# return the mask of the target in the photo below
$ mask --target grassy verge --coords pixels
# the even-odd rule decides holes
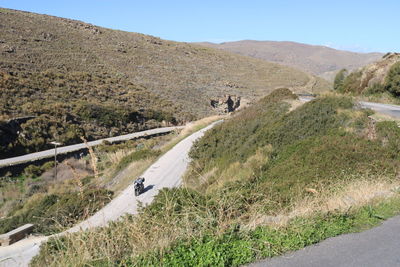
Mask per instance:
[[[166,251],[157,251],[134,258],[121,261],[120,265],[141,266],[239,266],[260,259],[281,255],[287,252],[300,249],[328,238],[347,233],[357,232],[368,229],[379,224],[384,220],[400,213],[400,199],[398,194],[395,198],[365,206],[343,213],[318,214],[305,218],[299,217],[290,222],[287,226],[279,228],[265,227],[258,227],[254,230],[248,231],[241,231],[233,227],[220,236],[209,234],[197,239],[191,239],[178,242]]]
[[[130,246],[118,256],[110,257],[109,251],[97,248],[98,253],[88,258],[87,254],[90,250],[87,246],[92,245],[90,236],[80,234],[78,243],[78,236],[69,236],[58,239],[52,239],[42,247],[40,255],[34,259],[33,266],[43,266],[44,264],[52,266],[150,266],[239,266],[259,259],[281,255],[287,252],[300,249],[304,247],[341,234],[363,231],[379,224],[384,220],[400,213],[400,196],[397,192],[392,198],[376,200],[366,205],[350,209],[345,212],[316,213],[311,216],[297,217],[290,221],[287,225],[279,227],[267,226],[259,226],[252,230],[241,229],[239,225],[233,225],[223,233],[217,234],[209,232],[201,236],[184,238],[176,241],[166,248],[140,253],[137,257]],[[123,225],[117,224],[107,231],[104,229],[103,237],[115,238],[123,243],[123,236],[115,234],[115,229]],[[123,224],[130,223],[129,227],[133,227],[131,219],[127,218]],[[118,247],[112,253],[117,253]]]
[[[9,213],[7,218],[0,220],[0,233],[5,233],[27,223],[32,223],[35,225],[34,232],[42,234],[51,234],[59,232],[66,228],[71,227],[76,223],[92,215],[111,200],[113,192],[102,189],[91,189],[81,193],[77,192],[71,192],[59,194],[38,194],[31,198],[21,207],[17,207]]]
[[[175,137],[172,141],[164,145],[161,149],[163,153],[167,152],[168,151],[178,143],[190,135],[206,127],[212,123],[227,117],[225,116],[219,115],[221,116],[210,116],[194,122],[192,122],[185,127],[179,134],[179,135]]]
[[[377,103],[388,104],[400,105],[400,100],[398,97],[394,97],[394,96],[388,93],[376,93],[372,94],[369,94],[358,96],[357,97],[360,101],[375,102]]]

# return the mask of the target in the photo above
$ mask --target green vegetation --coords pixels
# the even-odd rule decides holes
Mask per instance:
[[[206,265],[236,266],[263,257],[269,257],[302,247],[342,233],[354,231],[376,224],[383,219],[400,211],[399,194],[393,190],[400,184],[396,176],[399,170],[400,129],[390,122],[382,122],[372,125],[370,118],[371,111],[355,110],[351,99],[346,97],[321,97],[290,111],[291,104],[298,98],[287,89],[279,89],[255,104],[237,113],[205,134],[195,145],[191,153],[192,158],[191,169],[184,180],[186,187],[161,190],[150,206],[142,207],[139,216],[126,218],[107,227],[88,233],[80,233],[53,240],[47,244],[35,260],[35,265],[122,265],[135,266],[168,265],[175,266]],[[380,197],[387,195],[395,198],[382,203]]]
[[[174,124],[178,123],[171,114],[176,111],[171,103],[160,99],[126,81],[106,75],[94,75],[87,73],[69,73],[61,75],[59,71],[55,70],[37,74],[16,74],[10,75],[0,74],[0,86],[2,94],[0,101],[0,107],[2,115],[23,114],[28,114],[35,117],[24,122],[16,127],[3,122],[5,129],[10,128],[8,131],[0,131],[0,135],[6,142],[0,146],[1,157],[13,156],[30,152],[34,152],[53,147],[49,143],[55,139],[66,145],[81,142],[80,137],[85,136],[89,140],[121,134],[162,126],[162,122]],[[97,87],[100,82],[102,88],[109,88],[99,100]],[[10,131],[19,131],[24,134],[10,136]],[[59,80],[68,81],[58,85]],[[158,110],[153,110],[156,106]]]
[[[146,159],[152,157],[156,157],[160,155],[161,153],[162,152],[158,150],[142,149],[141,150],[135,151],[124,157],[121,160],[115,168],[117,172],[118,171],[119,171],[126,167],[130,162]]]
[[[385,83],[385,89],[397,97],[400,97],[400,62],[397,62],[391,67],[389,72],[387,75]]]
[[[359,72],[353,72],[348,75],[341,83],[341,85],[340,87],[339,85],[338,92],[349,93],[351,92],[357,94],[361,93],[361,91],[365,88],[361,88],[360,85],[360,79],[362,75],[362,72],[358,71]]]
[[[334,82],[333,89],[337,91],[343,91],[343,83],[345,78],[346,78],[348,71],[345,69],[341,69],[336,75],[334,79]]]
[[[166,249],[158,249],[136,256],[132,256],[134,247],[119,247],[130,245],[128,241],[123,239],[121,230],[129,230],[128,226],[124,228],[122,224],[129,224],[132,228],[132,220],[128,218],[121,222],[113,224],[100,233],[80,233],[79,236],[74,235],[60,238],[53,238],[43,246],[40,254],[33,261],[33,266],[54,265],[60,264],[59,260],[66,265],[72,265],[77,264],[97,266],[231,266],[239,266],[263,258],[277,256],[289,251],[300,249],[304,247],[341,234],[362,231],[370,228],[379,224],[384,220],[400,213],[400,197],[398,193],[393,198],[371,203],[362,207],[354,208],[343,213],[335,212],[326,214],[318,213],[310,217],[298,217],[283,227],[259,226],[252,230],[240,229],[240,225],[231,225],[229,229],[219,234],[210,231],[197,238],[184,238],[173,243]],[[156,220],[160,220],[160,213],[165,214],[162,207],[175,206],[173,213],[178,217],[188,215],[183,212],[183,205],[197,211],[196,207],[202,207],[205,203],[204,199],[180,189],[164,190],[160,195],[169,196],[162,199],[158,198],[150,207]],[[91,235],[95,234],[105,238],[114,238],[113,247],[116,251],[112,251],[104,245],[101,249],[89,248],[85,245],[94,245]],[[96,257],[88,259],[80,254],[68,254],[74,252],[83,251],[94,250]],[[119,257],[110,258],[100,253],[115,253]],[[188,197],[189,201],[187,206],[182,200],[181,196]],[[217,210],[217,204],[208,208]],[[79,237],[80,244],[74,240]],[[189,206],[189,204],[198,204],[198,206]],[[201,222],[197,222],[198,227],[201,227]],[[199,218],[194,215],[193,220]]]
[[[355,71],[347,75],[346,70],[341,70],[336,76],[334,83],[334,89],[339,92],[348,94],[365,96],[374,101],[392,102],[397,103],[399,102],[400,90],[400,68],[399,55],[390,53],[385,55],[382,60],[367,66],[360,70]]]
[[[35,232],[43,234],[54,233],[65,229],[86,218],[104,206],[112,197],[112,191],[117,194],[129,184],[155,160],[160,152],[156,148],[168,142],[178,134],[170,134],[146,139],[138,139],[116,144],[106,143],[94,148],[98,162],[99,178],[95,179],[94,174],[91,168],[89,155],[79,159],[70,158],[58,164],[58,177],[54,180],[54,162],[50,161],[40,165],[30,165],[26,167],[20,176],[16,177],[9,176],[3,177],[0,181],[0,232],[5,232],[15,228],[24,223],[32,223],[36,225]],[[132,164],[135,168],[127,168]]]
[[[281,255],[286,252],[300,249],[337,235],[364,230],[378,224],[385,219],[400,213],[400,199],[398,197],[389,201],[373,205],[369,205],[343,214],[336,213],[330,214],[319,214],[310,218],[297,218],[285,227],[277,229],[270,227],[259,227],[251,231],[240,231],[234,227],[220,236],[209,234],[197,239],[192,239],[178,242],[166,251],[158,251],[120,262],[121,265],[136,266],[239,266],[259,259]],[[48,246],[53,246],[59,242],[54,240]],[[110,264],[106,260],[102,264]],[[96,266],[101,262],[94,262]]]
[[[34,233],[49,234],[55,233],[72,226],[77,222],[94,214],[100,208],[109,202],[112,196],[112,192],[102,189],[93,189],[85,191],[81,194],[77,192],[59,194],[37,195],[21,207],[18,207],[9,213],[7,218],[0,220],[0,233],[5,233],[27,223],[31,223],[35,224]]]
[[[38,177],[46,171],[53,168],[54,166],[54,162],[52,161],[48,162],[46,162],[46,163],[40,166],[32,165],[27,166],[24,170],[24,174],[29,177],[35,178]]]

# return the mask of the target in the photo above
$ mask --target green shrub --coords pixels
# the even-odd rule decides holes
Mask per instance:
[[[51,169],[54,167],[54,161],[50,161],[45,163],[41,166],[41,169],[43,172]]]
[[[32,165],[32,164],[28,166],[24,169],[24,174],[29,177],[36,178],[38,177],[46,171],[49,170],[54,167],[54,161],[49,161],[40,166]]]
[[[385,84],[385,89],[391,93],[395,96],[399,97],[400,95],[400,62],[398,62],[394,64],[389,71],[386,77]]]
[[[361,71],[357,71],[349,74],[344,80],[341,89],[342,87],[342,92],[347,93],[360,94],[364,88],[361,88],[361,83],[360,78],[361,80],[362,73]]]
[[[348,74],[348,71],[345,69],[341,69],[336,75],[334,80],[334,84],[333,86],[334,90],[341,92],[345,91],[344,90],[343,86],[344,80]]]
[[[374,84],[368,87],[365,92],[366,95],[371,95],[383,93],[386,91],[385,86],[379,83],[374,83]]]
[[[82,196],[77,192],[66,193],[62,194],[52,194],[33,199],[29,201],[19,210],[13,211],[13,215],[5,219],[0,219],[0,233],[5,233],[27,223],[31,223],[35,224],[34,233],[49,234],[55,233],[72,226],[79,221],[88,217],[95,213],[98,209],[102,207],[111,200],[112,192],[102,189],[92,189],[85,191]]]
[[[41,175],[42,173],[42,168],[39,166],[34,165],[30,165],[28,166],[24,169],[24,171],[25,175],[30,177],[35,178]]]

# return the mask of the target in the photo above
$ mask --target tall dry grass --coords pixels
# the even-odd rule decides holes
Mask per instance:
[[[81,139],[84,143],[88,150],[90,155],[91,165],[93,169],[94,175],[96,179],[99,177],[99,173],[97,169],[97,165],[98,159],[92,147],[88,145],[87,139],[85,137],[81,136]]]
[[[174,139],[167,143],[163,146],[161,148],[162,151],[165,152],[169,150],[178,143],[188,136],[200,130],[205,127],[214,122],[225,118],[230,115],[214,115],[216,116],[212,116],[206,117],[202,119],[188,123],[179,133]]]
[[[74,166],[67,160],[65,163],[70,169],[73,175],[74,180],[78,187],[80,196],[82,199],[83,195],[83,192],[84,188],[83,184],[81,180],[82,177],[81,176],[76,170]]]
[[[113,165],[117,165],[123,158],[127,156],[135,150],[129,149],[127,150],[120,150],[113,152],[107,153],[107,158],[109,162]]]
[[[260,214],[256,212],[251,215],[246,228],[254,229],[255,227],[263,225],[284,226],[291,220],[297,217],[306,217],[311,216],[316,213],[346,212],[353,208],[356,208],[367,205],[373,202],[392,197],[400,191],[400,180],[387,179],[385,176],[372,176],[370,177],[358,177],[351,179],[351,182],[341,181],[329,187],[325,187],[319,190],[312,188],[304,188],[305,191],[309,192],[309,196],[297,201],[290,210],[286,210],[279,212],[274,216]]]
[[[133,257],[142,253],[153,250],[156,248],[163,250],[175,241],[185,238],[198,237],[200,233],[204,232],[210,229],[215,220],[211,215],[201,214],[199,210],[207,210],[206,206],[200,207],[192,199],[188,198],[188,206],[192,205],[192,208],[183,213],[178,215],[175,211],[175,202],[166,196],[165,204],[163,208],[162,217],[154,216],[148,213],[133,217],[132,216],[126,217],[119,221],[109,224],[109,227],[105,227],[89,231],[72,234],[68,234],[63,237],[53,237],[60,243],[54,242],[63,248],[55,254],[43,254],[47,255],[33,266],[41,266],[45,263],[50,266],[86,266],[94,265],[97,260],[113,262],[117,259],[126,258],[127,255]],[[201,223],[192,219],[194,215]]]
[[[70,235],[62,242],[62,249],[55,254],[45,254],[49,266],[89,266],[98,260],[104,264],[105,261],[113,262],[117,259],[130,258],[157,249],[163,251],[176,241],[184,239],[199,238],[204,234],[212,232],[216,235],[222,234],[236,223],[242,224],[243,229],[249,230],[261,226],[281,227],[287,225],[289,221],[297,217],[307,217],[317,213],[342,212],[393,196],[400,190],[400,183],[388,180],[381,176],[378,181],[373,177],[366,178],[348,183],[338,184],[331,188],[327,188],[321,191],[310,190],[310,197],[298,202],[290,212],[277,214],[276,216],[269,216],[261,213],[257,204],[249,204],[249,213],[239,217],[235,215],[235,210],[225,208],[234,204],[231,199],[221,199],[219,204],[220,208],[211,213],[207,204],[201,205],[189,197],[186,210],[181,213],[176,213],[176,202],[166,194],[162,213],[158,215],[152,215],[147,213],[134,217],[127,217],[118,222],[113,223],[108,227],[98,229],[92,232],[83,232]]]

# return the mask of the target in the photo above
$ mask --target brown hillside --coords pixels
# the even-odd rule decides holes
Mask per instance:
[[[338,50],[323,46],[316,46],[293,42],[258,41],[244,40],[245,41],[229,42],[219,44],[209,43],[198,43],[204,46],[221,49],[239,54],[253,57],[285,65],[294,67],[332,81],[335,74],[338,70],[345,68],[349,70],[353,70],[379,59],[384,54],[378,53],[357,53]]]
[[[23,125],[19,135],[0,143],[3,150],[16,151],[22,147],[27,152],[39,150],[46,146],[48,139],[62,139],[66,144],[76,142],[83,131],[89,139],[119,134],[161,125],[161,121],[181,122],[207,115],[215,112],[210,105],[210,98],[220,97],[226,94],[236,94],[248,100],[260,98],[279,86],[302,90],[305,85],[309,91],[324,89],[326,85],[323,81],[297,70],[261,60],[194,45],[163,40],[151,36],[108,29],[73,20],[0,8],[0,121],[20,116],[38,116]]]

